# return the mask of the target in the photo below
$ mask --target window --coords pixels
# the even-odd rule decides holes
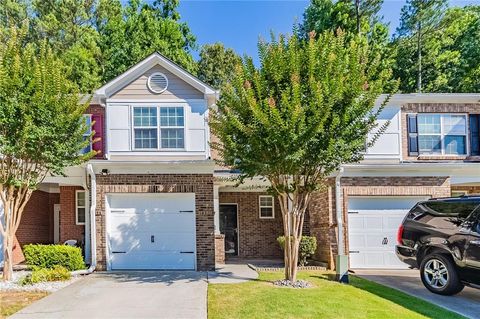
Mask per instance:
[[[133,114],[134,138],[134,149],[183,149],[185,144],[184,133],[184,128],[185,124],[183,107],[133,107]],[[157,114],[160,113],[159,122]],[[160,139],[160,146],[157,140]]]
[[[77,225],[81,225],[85,224],[86,210],[86,195],[85,191],[78,190],[77,192],[76,190],[76,223]]]
[[[134,136],[134,143],[135,149],[158,149],[158,140],[157,117],[157,107],[135,107],[133,116]]]
[[[436,114],[418,114],[417,117],[418,143],[418,152],[421,154],[459,155],[466,155],[467,151],[466,146],[467,145],[466,138],[467,133],[466,124],[466,115]],[[411,128],[412,124],[409,117],[409,124]]]
[[[161,148],[184,148],[184,111],[182,107],[161,107],[160,110],[161,141]]]
[[[269,219],[274,218],[274,200],[272,196],[259,196],[259,198],[260,218]]]
[[[88,130],[84,133],[83,137],[83,141],[84,140],[90,139],[90,137],[92,129],[92,123],[91,114],[84,114],[83,117],[85,119]],[[83,149],[79,152],[82,154],[86,154],[89,153],[92,149],[92,145],[91,140],[89,144]]]

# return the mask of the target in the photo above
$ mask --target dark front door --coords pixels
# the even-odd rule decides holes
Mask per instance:
[[[237,205],[227,204],[221,204],[219,218],[220,216],[220,232],[225,235],[225,253],[227,256],[238,255],[238,236],[237,213]]]

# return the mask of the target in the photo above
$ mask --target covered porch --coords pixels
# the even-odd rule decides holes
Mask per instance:
[[[75,240],[86,258],[89,250],[88,243],[85,239],[85,231],[86,219],[88,219],[88,193],[86,179],[85,168],[78,167],[66,170],[67,177],[47,177],[32,194],[24,209],[19,227],[16,233],[13,254],[14,252],[14,263],[18,265],[25,261],[22,249],[24,245],[31,244],[54,244],[63,243],[68,240]],[[0,236],[0,265],[3,261],[3,240]]]

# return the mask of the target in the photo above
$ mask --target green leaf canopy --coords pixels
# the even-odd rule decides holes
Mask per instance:
[[[391,71],[382,67],[378,57],[369,61],[369,46],[362,38],[346,39],[344,33],[325,32],[316,39],[312,36],[305,45],[297,37],[273,39],[270,43],[259,42],[260,67],[256,68],[250,58],[238,67],[234,81],[224,87],[218,106],[218,110],[213,112],[211,123],[213,134],[220,140],[211,144],[220,154],[220,163],[239,170],[243,177],[263,176],[272,181],[281,176],[302,176],[301,184],[307,189],[316,189],[318,181],[338,169],[341,164],[356,162],[362,159],[368,133],[375,128],[376,119],[382,107],[374,108],[375,102],[381,93],[394,92],[397,83],[391,81]],[[386,126],[377,129],[368,143],[373,143]]]

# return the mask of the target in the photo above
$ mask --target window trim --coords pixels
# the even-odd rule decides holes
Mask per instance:
[[[275,200],[273,196],[269,195],[259,195],[258,199],[259,201],[259,218],[262,219],[274,219],[275,217]],[[263,208],[272,208],[272,216],[262,216],[261,213],[261,209]],[[272,205],[270,206],[262,206],[261,202],[261,198],[271,198],[272,200]]]
[[[153,104],[144,103],[140,104],[131,105],[130,110],[131,120],[130,118],[131,126],[131,147],[132,151],[150,152],[155,151],[186,151],[187,137],[187,119],[186,108],[184,104],[180,103],[171,103],[165,104],[159,103]],[[167,128],[178,129],[183,128],[184,142],[184,148],[161,148],[161,128]],[[145,127],[134,127],[134,109],[142,107],[152,107],[157,109],[157,126]],[[135,128],[144,129],[148,128],[157,130],[157,148],[135,148]],[[161,126],[160,117],[160,111],[162,107],[165,108],[174,108],[174,107],[183,109],[183,115],[184,123],[183,127],[175,126]]]
[[[421,136],[440,136],[440,152],[431,152],[429,153],[420,151],[420,144],[418,140],[418,156],[435,156],[458,157],[462,157],[469,156],[470,152],[469,139],[469,118],[467,113],[443,113],[427,112],[422,113],[415,113],[417,118],[417,139]],[[440,133],[436,134],[432,133],[424,134],[426,133],[420,133],[418,117],[422,115],[438,115],[440,118]],[[447,116],[462,116],[465,120],[465,132],[463,135],[455,134],[445,134],[444,129],[444,118]],[[465,136],[465,154],[450,154],[446,153],[445,138],[447,136]],[[408,135],[408,129],[407,132]]]
[[[85,220],[86,222],[87,208],[87,202],[86,191],[84,190],[76,190],[75,193],[75,224],[78,225],[85,225],[85,222],[79,222],[78,215],[78,210],[79,208],[83,208],[85,211]],[[79,206],[78,203],[78,194],[80,193],[84,193],[85,199],[85,206]]]
[[[132,136],[132,149],[135,150],[145,151],[158,150],[159,148],[159,133],[159,124],[158,122],[159,118],[158,111],[159,111],[157,106],[139,105],[137,106],[133,106],[131,109],[131,114]],[[135,129],[153,129],[157,130],[157,147],[155,148],[136,148],[135,145]],[[155,126],[135,126],[135,118],[134,114],[135,108],[155,108],[156,110],[156,119],[157,125]]]

